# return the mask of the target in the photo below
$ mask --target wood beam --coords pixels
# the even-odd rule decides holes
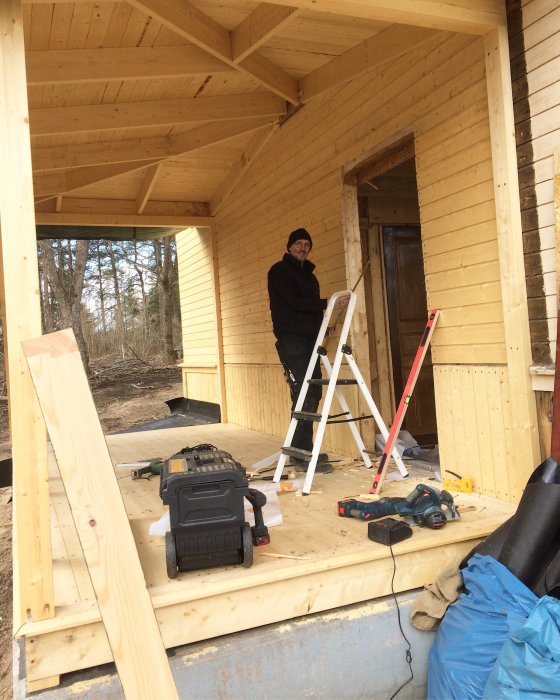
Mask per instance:
[[[388,27],[339,56],[305,76],[298,82],[298,93],[301,101],[306,102],[328,90],[367,71],[387,63],[403,55],[412,49],[429,41],[439,33],[435,30],[397,25]]]
[[[184,0],[126,0],[132,5],[159,21],[173,31],[232,66],[248,73],[269,90],[297,105],[297,82],[263,56],[253,54],[236,64],[233,58],[231,34],[225,29],[199,10]]]
[[[14,533],[13,541],[14,565],[13,607],[14,625],[16,631],[25,621],[52,618],[55,612],[53,587],[46,434],[42,416],[20,342],[41,333],[40,299],[33,195],[31,173],[31,156],[25,66],[23,25],[20,0],[3,0],[0,4],[0,150],[1,156],[0,179],[0,249],[3,279],[3,326],[7,352],[6,357],[13,467]]]
[[[238,63],[256,50],[272,36],[301,13],[301,9],[290,7],[284,7],[267,3],[262,3],[231,32],[233,62]]]
[[[402,164],[411,160],[415,157],[415,143],[412,141],[403,145],[384,154],[380,154],[378,159],[371,166],[367,167],[363,170],[358,171],[357,176],[357,184],[360,185],[388,172],[394,168]]]
[[[286,113],[286,106],[281,98],[268,94],[254,93],[249,94],[191,98],[191,99],[125,103],[67,107],[39,108],[30,110],[30,127],[32,136],[107,130],[119,128],[134,128],[172,125],[182,123],[228,120],[239,118],[250,118],[266,116],[279,116]]]
[[[180,156],[206,146],[222,142],[237,135],[262,128],[274,122],[268,117],[251,119],[229,120],[206,124],[175,136],[128,139],[117,141],[102,141],[90,143],[36,148],[32,152],[34,173],[84,166],[88,166],[122,162],[130,162],[152,159],[166,159]]]
[[[269,130],[255,134],[248,145],[237,163],[231,168],[218,188],[209,204],[210,215],[214,216],[235,187],[246,173],[271,138],[279,128],[279,124],[274,124]]]
[[[36,224],[43,225],[103,226],[171,227],[186,228],[190,226],[205,227],[212,225],[213,217],[208,215],[208,204],[199,202],[176,202],[149,200],[142,213],[138,215],[136,200],[93,199],[74,197],[64,197],[61,210],[56,211],[54,198],[36,206]]]
[[[25,341],[23,346],[46,421],[76,528],[125,697],[148,700],[159,697],[171,700],[179,700],[159,626],[154,611],[126,510],[94,403],[78,347],[71,328]]]
[[[525,478],[541,460],[537,426],[535,396],[532,390],[529,369],[532,363],[521,222],[514,120],[507,29],[499,28],[489,33],[485,39],[486,77],[487,84],[498,246],[508,376],[512,394],[509,399],[512,421],[511,461],[517,466],[511,471],[519,475],[521,482],[515,485],[521,491],[525,483]]]
[[[33,179],[35,196],[41,197],[65,194],[84,187],[147,167],[158,161],[147,160],[131,163],[121,163],[99,166],[78,168],[62,173],[44,173],[36,174]]]
[[[194,45],[179,45],[175,46],[120,48],[80,49],[26,51],[27,85],[56,84],[118,80],[149,79],[205,74],[212,74],[234,70],[232,66]]]
[[[137,207],[137,213],[141,215],[151,195],[161,168],[161,163],[157,163],[147,168],[143,182],[142,182],[136,199]]]
[[[185,0],[127,0],[128,3],[160,22],[168,28],[177,33],[218,58],[224,59],[231,64],[232,57],[230,33],[207,15]]]
[[[445,0],[441,1],[435,0],[275,0],[275,4],[296,7],[317,12],[322,12],[408,25],[418,26],[477,35],[484,35],[495,27],[506,27],[505,3],[501,0]]]

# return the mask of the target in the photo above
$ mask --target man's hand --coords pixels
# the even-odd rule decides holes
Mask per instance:
[[[337,298],[334,305],[334,308],[342,308],[347,306],[349,302],[351,293],[349,291],[344,294],[338,297]]]

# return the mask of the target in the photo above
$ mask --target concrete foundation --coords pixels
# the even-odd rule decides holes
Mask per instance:
[[[396,605],[392,596],[367,603],[347,606],[328,613],[312,615],[279,624],[270,625],[174,649],[169,652],[171,668],[181,698],[202,698],[206,700],[292,700],[300,698],[319,698],[388,700],[411,675],[406,658],[407,644],[400,631]],[[15,659],[14,700],[70,700],[78,697],[82,700],[123,700],[124,696],[113,664],[62,677],[59,687],[27,695],[23,674],[24,664]],[[426,695],[428,654],[434,639],[434,633],[417,631],[409,623],[410,605],[419,591],[398,595],[402,629],[411,645],[413,680],[398,693],[397,700],[422,700]]]

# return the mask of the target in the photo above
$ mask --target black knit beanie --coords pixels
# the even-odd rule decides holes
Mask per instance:
[[[288,239],[287,248],[289,251],[290,246],[294,243],[299,240],[305,240],[309,241],[311,249],[313,243],[311,237],[307,230],[304,228],[299,228],[291,232]]]

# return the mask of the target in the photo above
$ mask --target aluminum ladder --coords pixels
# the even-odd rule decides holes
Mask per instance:
[[[309,462],[302,491],[306,495],[310,493],[312,482],[327,423],[347,423],[351,431],[363,461],[368,469],[373,466],[370,453],[366,448],[354,421],[373,418],[383,438],[387,441],[389,432],[377,408],[369,390],[352,355],[352,348],[346,343],[356,302],[356,294],[350,290],[335,293],[330,297],[296,404],[294,408],[289,426],[274,475],[273,481],[277,483],[281,480],[282,473],[288,457],[294,457]],[[331,317],[339,297],[350,295],[333,364],[329,360],[324,342]],[[292,447],[291,443],[299,420],[318,422],[313,448],[311,452]],[[353,418],[343,393],[339,387],[345,385],[357,385],[372,415]],[[310,384],[319,384],[328,386],[320,413],[305,413],[302,409]],[[395,446],[392,451],[392,455],[399,471],[403,478],[407,478],[409,474]],[[312,375],[318,356],[325,371],[327,379],[313,379]],[[338,379],[343,360],[347,362],[355,379]],[[335,394],[342,410],[339,414],[329,415],[333,398]]]

